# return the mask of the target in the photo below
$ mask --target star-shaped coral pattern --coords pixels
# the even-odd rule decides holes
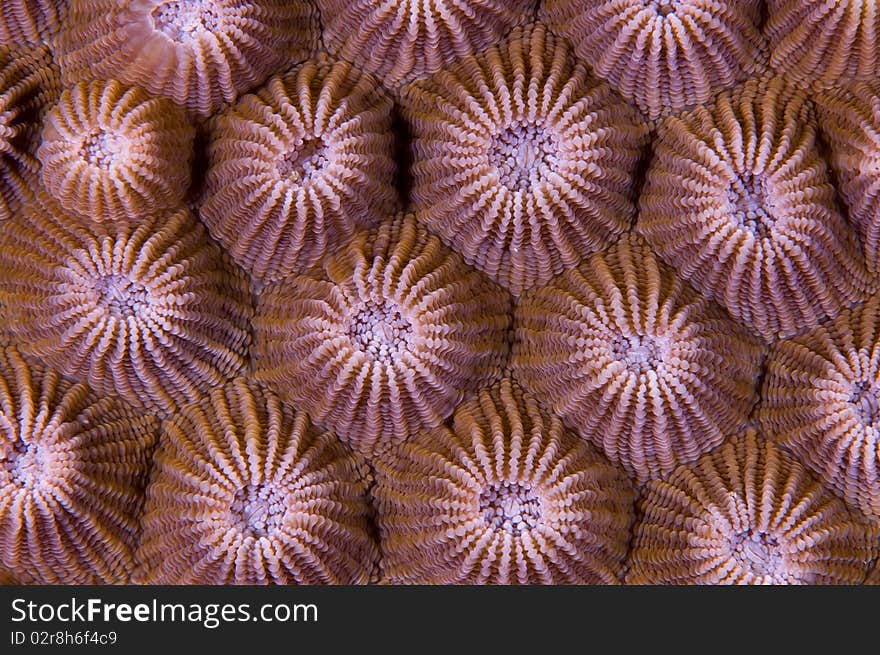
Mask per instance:
[[[2,0],[0,12],[0,584],[144,583],[149,584],[880,584],[880,212],[880,9],[869,0]]]

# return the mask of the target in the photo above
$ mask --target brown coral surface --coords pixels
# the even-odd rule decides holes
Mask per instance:
[[[635,216],[634,173],[647,130],[636,114],[604,84],[592,79],[583,65],[574,60],[564,43],[540,26],[514,32],[507,41],[407,89],[404,96],[404,112],[413,134],[413,199],[418,219],[465,256],[466,260],[517,294],[576,264],[583,257],[606,246],[629,227]]]
[[[767,433],[779,441],[854,507],[880,522],[880,362],[880,298],[874,297],[863,306],[843,312],[839,317],[795,338],[777,343],[769,356],[758,416]]]
[[[667,479],[651,481],[639,502],[640,519],[636,526],[627,582],[635,584],[857,584],[865,579],[868,566],[877,554],[876,531],[860,522],[841,501],[828,493],[799,464],[774,445],[750,430],[690,465],[679,468]]]
[[[134,411],[115,399],[98,397],[84,385],[72,383],[42,365],[24,360],[14,347],[0,348],[0,570],[8,568],[11,578],[47,584],[129,583],[134,570],[134,551],[139,533],[139,519],[152,450],[159,422],[148,414]]]
[[[311,3],[300,0],[252,0],[246,3],[235,0],[69,0],[69,13],[57,40],[56,48],[65,82],[72,83],[92,79],[113,79],[143,87],[155,94],[167,97],[186,107],[196,116],[205,117],[234,100],[238,94],[264,82],[271,74],[303,60],[318,46],[318,15]]]
[[[387,85],[394,86],[434,72],[452,64],[461,57],[478,53],[501,39],[511,28],[529,19],[537,0],[386,0],[382,2],[371,0],[316,0],[324,25],[324,39],[331,51],[373,73]]]
[[[434,427],[451,414],[461,399],[499,377],[506,358],[510,303],[506,293],[447,249],[415,222],[411,215],[400,215],[374,232],[361,234],[336,256],[326,259],[321,269],[285,280],[262,291],[255,321],[255,375],[288,400],[304,408],[316,420],[327,425],[361,453],[370,456],[424,428]]]
[[[507,378],[458,407],[451,425],[422,433],[379,462],[375,494],[382,537],[384,570],[393,582],[431,584],[530,584],[615,583],[621,580],[635,494],[626,477],[574,434],[566,430],[559,419],[543,410]]]
[[[727,308],[732,316],[769,340],[794,334],[862,299],[870,286],[856,233],[839,210],[827,166],[817,149],[815,112],[807,96],[777,77],[749,81],[731,93],[723,93],[713,105],[699,108],[680,118],[669,118],[659,127],[652,161],[640,202],[638,229],[658,254],[702,291],[713,296]]]
[[[348,239],[357,226],[369,226],[397,209],[398,198],[395,188],[394,138],[391,129],[392,103],[372,78],[343,63],[320,57],[269,81],[257,94],[244,96],[236,105],[218,116],[211,137],[205,196],[199,213],[211,233],[247,271],[260,280],[272,280],[305,270]]]
[[[242,370],[250,340],[251,300],[246,280],[207,239],[206,232],[187,209],[153,214],[138,223],[106,226],[90,221],[80,222],[44,195],[6,225],[0,245],[0,299],[8,325],[22,349],[66,374],[85,380],[99,393],[117,393],[134,404],[170,412]]]
[[[609,251],[592,256],[577,268],[562,275],[548,285],[524,295],[516,309],[513,366],[516,377],[583,437],[599,446],[612,461],[623,466],[639,483],[670,472],[678,464],[690,461],[721,443],[725,435],[741,426],[757,399],[756,383],[763,351],[759,341],[725,315],[723,311],[691,288],[656,258],[640,238],[628,235]]]
[[[377,548],[369,532],[366,467],[330,433],[314,428],[305,413],[283,406],[276,396],[239,377],[183,411],[164,424],[143,520],[144,534],[138,555],[147,582],[163,584],[355,584],[368,582],[377,558]]]
[[[65,210],[96,220],[140,220],[148,213],[174,208],[181,203],[189,187],[193,153],[194,130],[182,109],[167,99],[151,97],[144,89],[126,86],[114,81],[98,81],[74,85],[63,92],[58,103],[47,115],[37,156],[42,166],[41,173],[44,186]]]
[[[712,0],[544,0],[540,14],[550,27],[570,40],[578,55],[625,97],[634,103],[651,119],[709,100],[716,94],[758,70],[764,58],[764,46],[759,24],[762,0],[738,0],[731,2]]]

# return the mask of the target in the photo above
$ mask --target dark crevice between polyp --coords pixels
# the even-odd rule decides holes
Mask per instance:
[[[646,184],[649,170],[654,157],[653,143],[656,136],[656,131],[652,131],[646,139],[646,143],[642,147],[639,160],[633,173],[632,195],[631,200],[635,208],[635,210],[630,228],[632,230],[636,228],[639,209],[639,200]]]
[[[186,195],[186,203],[197,203],[199,199],[200,190],[204,188],[209,166],[209,158],[210,126],[203,124],[197,126],[196,132],[193,144],[194,152],[190,187]]]
[[[827,135],[820,125],[816,132],[816,147],[820,157],[825,164],[826,169],[829,181],[833,188],[833,201],[835,209],[841,214],[852,228],[852,234],[859,242],[860,248],[863,248],[861,231],[857,229],[856,223],[852,218],[850,214],[850,210],[840,191],[840,177],[837,170],[830,163],[833,159],[833,151],[829,139]]]
[[[394,152],[395,161],[398,168],[395,178],[395,184],[403,207],[410,208],[411,192],[413,183],[411,170],[413,161],[411,149],[412,145],[412,134],[408,123],[403,116],[400,107],[395,103],[392,112],[392,129],[395,137]]]

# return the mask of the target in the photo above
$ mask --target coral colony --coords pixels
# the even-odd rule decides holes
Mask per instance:
[[[42,0],[4,0],[0,9],[0,579],[3,583],[324,584],[879,584],[880,563],[880,13],[866,0]]]

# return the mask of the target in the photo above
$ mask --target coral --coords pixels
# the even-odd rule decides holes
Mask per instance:
[[[532,16],[537,0],[389,0],[382,2],[367,0],[317,0],[324,25],[324,37],[330,49],[341,57],[374,74],[386,84],[396,86],[441,69],[461,57],[478,53],[499,40],[513,27],[526,21]]]
[[[257,377],[339,435],[361,453],[370,456],[422,429],[434,427],[451,414],[466,393],[475,391],[498,377],[506,360],[510,302],[507,294],[442,246],[439,239],[426,233],[409,214],[384,222],[376,232],[362,233],[334,257],[326,259],[320,269],[262,289],[255,319],[254,365]]]
[[[75,384],[36,363],[26,362],[14,347],[0,348],[0,570],[7,570],[11,580],[55,584],[129,583],[134,570],[134,551],[139,529],[138,522],[158,421],[148,414],[137,413],[110,397],[99,398],[82,384]]]
[[[850,219],[856,224],[861,238],[867,265],[872,274],[880,272],[878,257],[880,250],[880,167],[880,82],[872,81],[837,87],[816,96],[818,124],[829,143],[831,153],[829,161],[837,176],[839,192],[848,206]]]
[[[553,30],[570,40],[578,55],[625,97],[634,103],[651,119],[711,100],[717,93],[732,86],[760,68],[764,58],[764,45],[759,26],[761,0],[738,0],[734,2],[719,2],[715,0],[546,0],[542,6],[541,16]]]
[[[66,84],[93,79],[112,79],[146,88],[152,93],[170,98],[199,117],[205,117],[217,111],[222,105],[233,102],[238,94],[262,83],[272,74],[307,58],[318,45],[318,16],[310,2],[282,0],[252,0],[248,2],[233,0],[69,0],[69,17],[63,25],[55,46]]]
[[[771,65],[781,72],[804,83],[822,86],[834,86],[845,78],[874,79],[880,71],[876,63],[880,57],[880,41],[877,36],[880,26],[880,14],[873,0],[841,0],[833,2],[814,0],[767,0],[768,12],[766,32],[771,48]]]
[[[722,94],[712,107],[701,107],[683,117],[667,119],[660,127],[641,202],[637,228],[658,254],[701,290],[713,296],[735,317],[768,340],[797,333],[839,313],[846,306],[862,299],[869,285],[856,235],[838,210],[827,168],[816,147],[816,123],[813,109],[803,93],[790,89],[780,77],[749,81],[733,92]]]
[[[35,156],[39,143],[41,114],[55,102],[60,91],[60,78],[47,46],[11,50],[0,44],[0,221],[8,219],[19,210],[22,204],[32,198],[32,189],[38,176],[39,163]]]
[[[788,449],[848,502],[876,520],[880,520],[880,365],[880,299],[873,297],[865,305],[844,312],[834,320],[825,323],[802,335],[776,344],[768,359],[758,417],[764,430]]]
[[[0,304],[4,305],[9,327],[21,348],[62,372],[87,381],[99,393],[117,393],[134,404],[170,412],[241,370],[250,342],[251,299],[245,276],[232,268],[188,209],[154,214],[135,224],[77,223],[44,194],[6,225],[0,247]]]
[[[760,342],[661,264],[639,237],[626,236],[610,251],[594,255],[577,268],[522,297],[516,309],[512,367],[517,378],[579,434],[599,446],[612,461],[623,466],[639,482],[668,473],[679,464],[689,462],[721,443],[725,435],[742,426],[756,400],[756,387],[763,351]]]
[[[445,584],[617,583],[622,575],[635,496],[629,481],[581,439],[564,429],[559,419],[541,410],[536,402],[506,378],[456,410],[451,426],[423,432],[398,448],[377,464],[376,496],[382,540],[384,568],[392,583]]]
[[[405,90],[404,113],[413,134],[413,199],[418,218],[464,256],[466,260],[517,294],[578,263],[583,257],[606,246],[629,227],[635,216],[633,177],[648,130],[636,114],[605,85],[590,78],[585,67],[573,59],[564,43],[540,26],[514,32],[509,40]]]
[[[367,582],[378,557],[376,545],[369,533],[367,489],[364,466],[330,433],[315,429],[305,414],[282,405],[276,396],[239,377],[183,411],[165,423],[147,496],[142,544],[138,553],[147,582],[162,584],[313,584],[320,583],[357,584]]]
[[[49,43],[57,31],[64,13],[66,0],[4,0],[0,6],[0,44],[19,44],[26,43],[37,45],[44,43]]]
[[[690,465],[680,467],[666,480],[650,481],[641,497],[627,582],[635,584],[861,584],[871,559],[877,555],[874,531],[854,517],[840,500],[827,493],[800,464],[750,430]]]
[[[58,103],[47,115],[37,156],[42,166],[41,173],[44,186],[66,211],[97,220],[139,220],[146,214],[175,207],[181,203],[189,185],[193,154],[194,131],[182,109],[167,99],[152,97],[139,87],[128,87],[114,81],[84,82],[64,90]]]
[[[363,75],[344,62],[335,64],[323,57],[308,62],[284,75],[273,79],[255,95],[248,95],[216,119],[209,149],[209,164],[205,197],[199,213],[212,235],[222,243],[236,260],[258,280],[272,280],[308,269],[331,249],[349,239],[357,226],[369,226],[398,208],[395,186],[394,139],[391,129],[392,102],[369,76]]]

